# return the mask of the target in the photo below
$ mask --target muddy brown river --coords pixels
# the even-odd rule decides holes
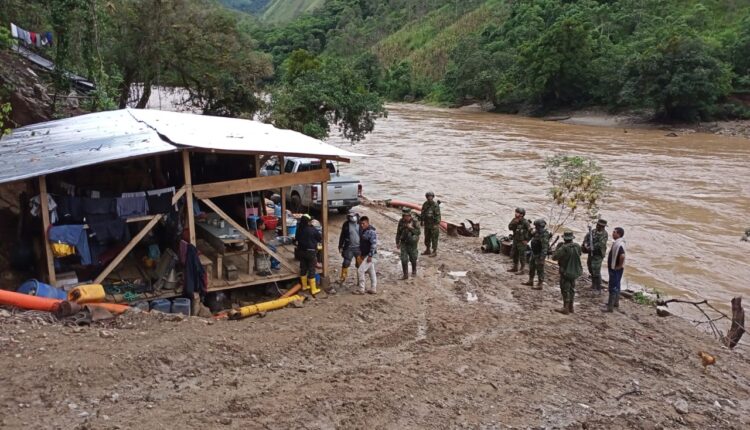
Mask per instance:
[[[557,154],[583,155],[597,160],[612,183],[611,196],[602,204],[602,216],[610,222],[609,233],[614,226],[624,227],[628,253],[623,287],[636,285],[659,290],[671,295],[706,298],[726,305],[734,295],[750,293],[750,243],[738,241],[742,233],[750,224],[750,140],[695,133],[668,138],[662,130],[629,129],[574,125],[480,112],[435,108],[416,105],[390,104],[388,118],[378,121],[375,132],[354,146],[335,139],[333,143],[370,156],[342,166],[342,171],[362,179],[366,196],[372,199],[398,198],[421,203],[427,190],[433,190],[441,201],[445,220],[460,221],[468,218],[482,223],[482,236],[494,232],[504,235],[516,205],[525,207],[529,219],[546,218],[550,208],[549,185],[542,163],[545,158]],[[467,246],[479,247],[480,239],[466,238]],[[571,227],[582,233],[586,225],[579,223]]]

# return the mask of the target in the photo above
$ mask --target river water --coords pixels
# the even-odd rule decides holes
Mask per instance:
[[[545,218],[550,209],[549,184],[542,163],[545,158],[557,154],[583,155],[597,160],[612,183],[612,195],[602,204],[602,217],[609,221],[609,233],[615,225],[624,227],[628,253],[623,288],[634,284],[682,297],[703,297],[726,306],[732,296],[750,293],[750,243],[739,241],[739,237],[750,224],[750,140],[695,133],[668,138],[662,130],[630,129],[573,125],[514,116],[404,104],[388,105],[389,117],[378,121],[375,132],[354,146],[334,138],[332,143],[370,156],[342,166],[342,171],[360,178],[369,199],[396,198],[421,203],[427,190],[433,190],[442,202],[444,218],[453,222],[468,219],[481,222],[482,236],[494,232],[505,235],[515,207],[524,206],[530,219]],[[582,233],[586,224],[570,226]]]

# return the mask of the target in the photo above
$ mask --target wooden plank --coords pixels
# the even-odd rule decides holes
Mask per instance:
[[[43,236],[47,269],[48,282],[54,287],[56,283],[56,275],[54,265],[54,258],[48,238],[48,233],[50,225],[48,198],[46,179],[46,176],[39,176],[39,183],[41,214],[43,226]]]
[[[209,199],[202,199],[200,200],[227,222],[235,228],[235,229],[246,237],[255,245],[263,250],[270,255],[274,257],[285,267],[294,272],[298,271],[294,266],[288,263],[284,257],[273,251],[266,245],[262,242],[254,235],[246,230],[225,213]]]
[[[196,197],[202,200],[222,196],[240,194],[263,190],[271,190],[298,184],[302,184],[317,183],[330,180],[330,172],[326,169],[316,169],[306,172],[236,180],[205,184],[192,185],[193,192]]]
[[[187,192],[187,200],[186,204],[190,243],[195,246],[196,244],[196,236],[194,215],[193,206],[193,192],[191,172],[190,161],[190,152],[184,149],[182,153],[185,185]]]
[[[328,183],[327,180],[321,183],[321,221],[323,233],[322,238],[322,273],[323,277],[328,277],[328,272],[329,259],[328,254],[328,234],[329,230],[328,219]],[[328,171],[327,163],[327,159],[321,159],[321,169]]]
[[[281,206],[281,216],[282,236],[287,236],[288,232],[287,226],[286,207],[286,188],[281,186],[280,190]],[[278,155],[278,160],[280,167],[280,175],[285,175],[285,158],[282,154]]]
[[[164,214],[159,214],[154,216],[143,228],[110,263],[97,277],[93,283],[101,283],[122,261],[129,253],[162,218]],[[181,187],[175,194],[172,199],[172,205],[176,204],[179,200],[186,192],[186,187]]]
[[[262,192],[259,195],[258,205],[259,203],[258,212],[259,216],[267,216],[267,211],[264,198]],[[261,177],[260,171],[262,164],[259,154],[254,156],[255,176],[256,178]]]

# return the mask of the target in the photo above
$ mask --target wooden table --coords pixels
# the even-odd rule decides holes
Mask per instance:
[[[222,279],[223,263],[223,259],[229,256],[246,255],[248,267],[248,274],[251,274],[253,269],[253,248],[250,241],[226,223],[224,227],[216,226],[211,223],[211,220],[216,219],[221,221],[217,214],[209,214],[205,221],[196,222],[196,231],[199,236],[213,247],[216,252],[215,274],[217,279]],[[232,250],[231,246],[242,245],[244,249],[238,250]]]

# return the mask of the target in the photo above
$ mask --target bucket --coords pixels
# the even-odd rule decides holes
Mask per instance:
[[[296,234],[297,227],[296,224],[294,225],[290,225],[287,227],[288,235],[291,236],[295,236]]]
[[[182,314],[190,316],[191,312],[191,300],[188,298],[175,298],[172,302],[171,309],[171,313],[178,314]]]
[[[89,284],[87,285],[81,285],[71,289],[68,293],[68,301],[79,303],[91,303],[104,301],[105,297],[105,290],[101,284]]]
[[[151,301],[150,305],[151,309],[165,313],[169,313],[171,309],[171,304],[170,300],[166,299],[158,299]]]
[[[248,224],[250,230],[257,230],[257,220],[260,219],[259,217],[255,215],[252,215],[247,218]]]
[[[65,300],[68,297],[64,290],[53,287],[52,286],[38,281],[34,279],[25,282],[18,288],[16,292],[19,293],[41,297]]]
[[[263,221],[267,230],[275,230],[277,226],[278,222],[278,218],[275,216],[262,216]]]

